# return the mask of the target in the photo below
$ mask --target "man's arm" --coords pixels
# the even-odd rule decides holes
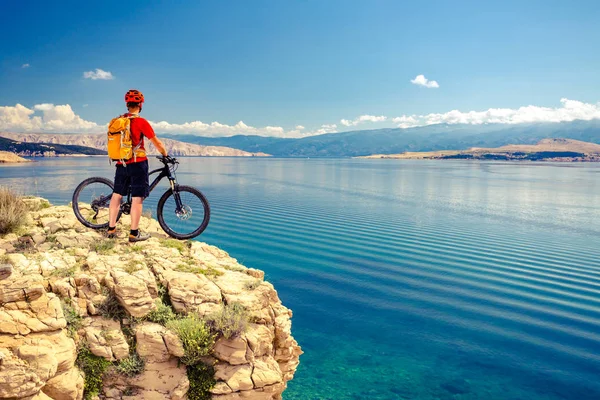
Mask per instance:
[[[154,136],[154,137],[150,139],[150,140],[156,148],[163,156],[167,156],[167,151],[163,144],[158,137]]]

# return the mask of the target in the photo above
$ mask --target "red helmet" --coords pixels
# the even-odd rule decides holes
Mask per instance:
[[[138,90],[130,89],[125,95],[125,102],[131,102],[142,103],[144,102],[144,98],[143,94],[139,91]]]

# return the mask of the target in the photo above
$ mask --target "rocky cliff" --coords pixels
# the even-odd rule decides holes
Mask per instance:
[[[302,351],[291,334],[291,311],[282,305],[273,286],[264,280],[264,272],[241,265],[222,250],[201,242],[181,242],[166,237],[154,219],[142,218],[141,228],[154,236],[146,242],[130,245],[124,239],[110,240],[78,223],[68,206],[53,207],[42,199],[26,199],[30,211],[26,225],[17,231],[0,237],[0,399],[57,400],[90,398],[111,399],[280,399],[288,381],[293,378]]]
[[[36,143],[55,144],[79,146],[105,150],[107,145],[106,134],[60,134],[38,133],[22,133],[0,132],[0,137],[27,143]],[[188,143],[183,142],[171,139],[161,139],[169,154],[175,156],[230,156],[241,157],[264,156],[270,155],[263,153],[252,153],[237,149],[220,146],[206,146]],[[158,153],[152,144],[148,143],[146,147],[151,155],[157,155]]]

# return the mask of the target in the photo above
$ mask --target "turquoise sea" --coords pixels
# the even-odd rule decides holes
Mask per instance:
[[[286,306],[294,310],[293,333],[304,350],[296,376],[283,396],[285,400],[401,399],[510,400],[600,399],[600,164],[574,164],[334,159],[182,158],[178,176],[180,183],[196,186],[206,194],[212,206],[212,220],[206,232],[197,239],[219,246],[246,265],[264,270]],[[105,158],[63,158],[43,160],[30,165],[0,166],[0,182],[24,193],[45,196],[55,204],[67,204],[76,185],[84,178],[97,175],[111,177],[112,171]],[[153,193],[146,206],[154,207],[162,191]]]

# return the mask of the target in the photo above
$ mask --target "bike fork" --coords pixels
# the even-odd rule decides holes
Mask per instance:
[[[172,190],[176,205],[176,213],[181,213],[183,210],[183,206],[178,189],[178,185],[173,178],[170,182],[171,190]]]

